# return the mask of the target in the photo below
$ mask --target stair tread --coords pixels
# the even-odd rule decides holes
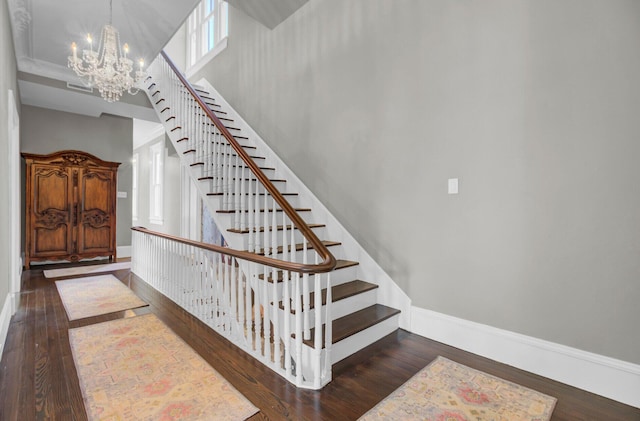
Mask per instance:
[[[285,183],[288,181],[285,179],[269,179],[269,181],[273,183],[276,182],[280,182]],[[250,181],[256,181],[256,179],[244,178],[239,178],[239,180]],[[230,180],[235,181],[236,179],[235,177]]]
[[[366,292],[379,288],[378,285],[357,279],[355,280],[337,285],[331,286],[332,296],[332,303]],[[315,292],[310,292],[310,308],[315,309]],[[327,289],[323,288],[321,293],[322,299],[322,306],[326,305]],[[284,304],[281,300],[279,304],[280,309],[284,309]],[[292,308],[290,313],[295,314],[295,310]]]
[[[233,147],[228,142],[208,141],[212,144],[215,144],[222,145],[226,147]],[[249,145],[239,144],[242,148],[249,149],[257,149],[257,147],[255,146]],[[189,137],[182,137],[175,142],[179,143],[190,140],[189,139]],[[233,138],[239,138],[237,137],[233,136],[235,137]]]
[[[343,243],[333,241],[323,240],[321,241],[325,247],[329,247],[341,245]],[[298,251],[302,251],[303,249],[303,243],[297,243],[295,246],[295,250]],[[281,254],[283,251],[283,246],[278,246],[276,252],[277,254]],[[256,254],[260,255],[264,255],[264,248],[263,248],[258,252],[253,252]],[[307,244],[307,248],[310,250],[314,249],[314,248],[311,244]],[[287,248],[288,251],[291,251],[291,247],[290,244]]]
[[[194,149],[188,149],[183,152],[183,155],[192,154],[190,153],[194,153],[197,151]],[[250,155],[249,157],[253,159],[266,159],[265,157],[259,156],[254,156]],[[229,155],[233,157],[235,157],[238,155],[234,153],[222,153],[222,155]]]
[[[400,310],[379,304],[374,305],[334,320],[332,324],[332,345],[360,332],[383,321],[400,313]],[[323,331],[322,335],[323,341],[322,348],[325,348],[325,327],[324,323],[322,327]],[[302,341],[305,345],[313,347],[313,339]],[[311,338],[313,338],[315,333],[315,328],[311,328]]]
[[[296,196],[299,194],[295,192],[280,192],[281,195],[286,196]],[[224,194],[219,192],[217,193],[207,193],[207,196],[219,196]],[[266,193],[260,193],[257,195],[262,196],[266,195],[264,194]],[[236,195],[236,193],[231,193],[232,197]],[[251,193],[252,197],[256,195],[256,193]],[[245,196],[250,194],[248,193],[244,193]],[[260,169],[264,169],[266,168],[262,168]],[[269,169],[271,168],[267,168],[265,169]]]
[[[353,261],[337,259],[336,262],[336,267],[332,270],[338,270],[354,266],[359,265],[359,262]],[[277,277],[276,282],[282,282],[283,278],[283,271],[279,270],[277,273]],[[274,276],[270,275],[267,280],[269,283],[273,282],[273,277]],[[264,274],[258,275],[259,279],[264,279]]]
[[[249,138],[245,136],[243,136],[232,134],[232,137],[237,140],[248,140]],[[219,134],[214,131],[211,131],[210,133],[216,135],[214,134]],[[250,147],[256,149],[258,149],[254,146],[247,146],[245,147]],[[227,141],[226,144],[226,145],[231,146]],[[215,143],[219,143],[221,142],[217,142]],[[240,145],[244,147],[246,146]]]
[[[273,167],[264,167],[260,166],[259,169],[263,171],[275,171],[275,168]],[[204,165],[204,162],[197,162],[195,163],[189,165],[191,166],[200,165]],[[243,167],[241,166],[233,165],[230,167],[234,168],[239,167],[239,168],[243,168]],[[245,168],[247,168],[248,167],[244,167]]]
[[[191,164],[188,164],[192,167],[199,166],[205,166],[205,162],[195,162]],[[262,171],[275,171],[275,168],[269,167],[257,167]],[[214,179],[214,176],[205,176],[201,177],[198,177],[198,180],[209,180]],[[236,165],[233,165],[230,167],[235,168],[243,168]],[[246,168],[248,167],[243,167]]]
[[[211,111],[217,114],[227,114],[227,112],[220,110],[216,109]],[[204,112],[198,112],[198,114],[202,116],[205,116],[208,115]],[[217,106],[219,107],[220,106],[216,104],[216,106]]]
[[[227,229],[228,232],[245,234],[249,233],[249,229],[236,229],[230,228],[232,229]],[[307,223],[308,228],[319,228],[327,226],[324,224],[317,224]],[[283,230],[283,226],[282,225],[278,225],[276,230],[278,231],[282,231]],[[258,232],[264,232],[264,227],[261,227],[257,229]],[[289,230],[293,227],[290,225],[286,225],[287,229]],[[254,232],[256,232],[256,228],[255,230],[254,228]],[[294,229],[298,229],[296,228],[294,227]]]
[[[238,210],[216,210],[216,213],[229,214],[233,214],[238,212]],[[312,210],[309,208],[295,208],[294,210],[297,212],[309,212]],[[258,212],[265,212],[265,209],[259,209]],[[276,209],[276,212],[282,212],[282,209]],[[274,210],[272,209],[271,208],[266,211],[271,212]],[[250,210],[246,209],[244,211],[245,213],[250,212],[248,211]]]

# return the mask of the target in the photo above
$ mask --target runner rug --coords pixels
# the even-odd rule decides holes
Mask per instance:
[[[93,274],[131,268],[131,264],[130,260],[125,262],[120,262],[107,264],[79,266],[70,268],[55,269],[49,270],[44,270],[43,273],[46,278],[80,275],[85,274]]]
[[[153,314],[130,317],[69,330],[70,343],[80,382],[85,405],[89,420],[243,420],[259,411],[250,402]]]
[[[439,357],[419,372],[363,416],[361,420],[401,420],[502,421],[537,421],[550,420],[557,399],[451,361],[443,357]]]
[[[56,285],[69,320],[74,320],[104,314],[140,307],[148,305],[136,296],[128,287],[111,274],[56,281]]]

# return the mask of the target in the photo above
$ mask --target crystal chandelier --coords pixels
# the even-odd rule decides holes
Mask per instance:
[[[87,39],[89,49],[83,49],[82,54],[82,59],[78,58],[76,42],[71,43],[72,55],[68,57],[68,65],[78,76],[82,77],[87,85],[91,87],[96,87],[107,102],[117,102],[125,91],[132,95],[138,94],[139,84],[147,75],[143,70],[144,62],[141,58],[138,63],[139,68],[135,73],[135,77],[132,77],[133,63],[127,56],[129,48],[126,43],[120,48],[119,34],[116,28],[112,26],[112,0],[110,0],[110,17],[109,24],[103,26],[99,45],[97,50],[93,51],[93,40],[91,34],[88,34]]]

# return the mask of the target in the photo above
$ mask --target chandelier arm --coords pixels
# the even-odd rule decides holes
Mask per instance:
[[[112,6],[113,0],[110,0],[109,17],[109,24],[103,26],[99,45],[97,50],[82,50],[82,59],[77,57],[77,48],[75,43],[72,44],[73,55],[68,57],[68,66],[79,76],[85,80],[87,86],[96,87],[104,99],[109,102],[118,101],[124,92],[134,95],[141,91],[138,86],[147,75],[142,69],[143,63],[141,59],[139,70],[132,75],[133,69],[133,61],[127,57],[128,46],[124,46],[124,55],[120,44],[119,31],[112,25],[113,13]],[[89,43],[91,39],[89,34]]]

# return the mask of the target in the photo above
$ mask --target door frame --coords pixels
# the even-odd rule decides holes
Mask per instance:
[[[21,177],[20,154],[20,120],[14,90],[8,89],[8,140],[9,146],[8,155],[10,202],[14,205],[10,207],[10,224],[9,271],[10,279],[9,292],[11,296],[12,314],[16,312],[21,287],[22,263],[21,230]]]

